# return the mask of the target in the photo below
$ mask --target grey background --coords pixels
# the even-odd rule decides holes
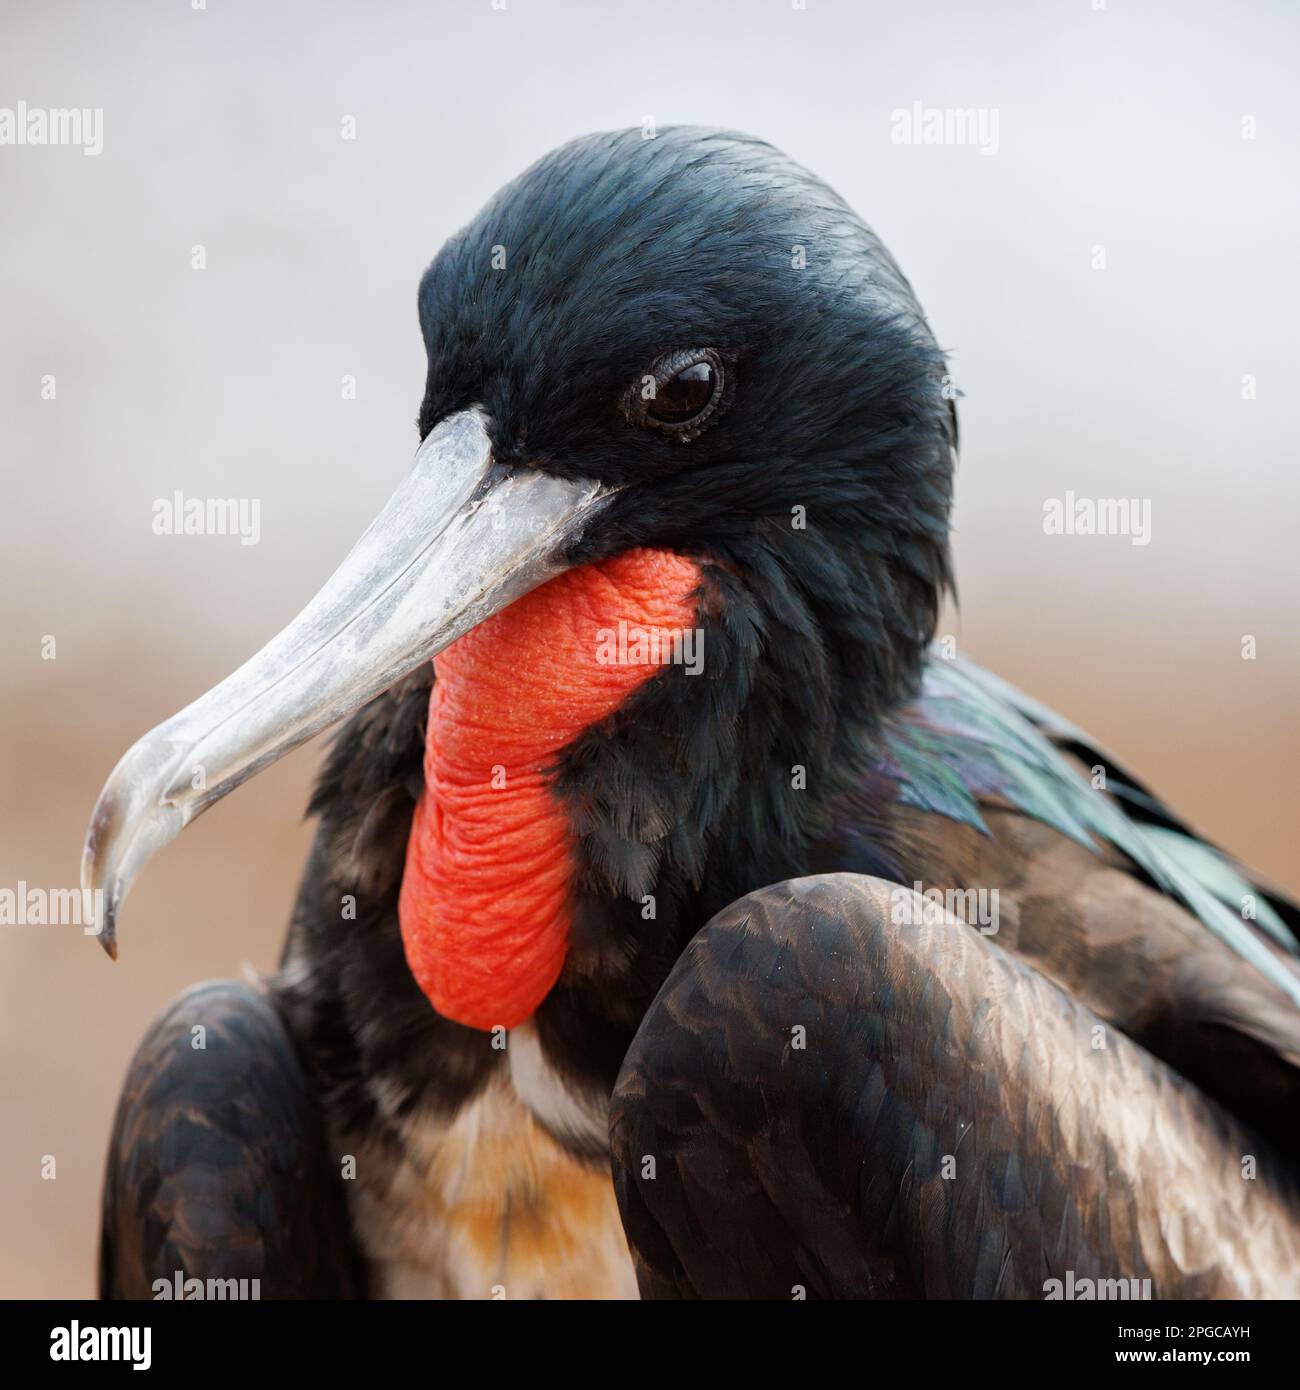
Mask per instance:
[[[0,105],[103,107],[105,150],[0,147],[0,885],[72,886],[86,817],[102,779],[130,741],[230,670],[293,615],[376,511],[410,459],[423,368],[413,300],[420,269],[496,187],[554,144],[591,129],[683,121],[727,125],[760,133],[820,173],[877,227],[914,282],[965,393],[956,546],[963,610],[944,624],[975,655],[1088,727],[1213,836],[1299,889],[1294,849],[1297,809],[1296,463],[1297,13],[1294,5],[1166,3],[848,3],[530,0],[387,3],[60,3],[0,3]],[[0,1294],[83,1295],[92,1292],[97,1187],[112,1106],[130,1052],[150,1017],[187,982],[274,963],[309,831],[299,820],[320,745],[308,746],[211,812],[154,865],[132,895],[116,969],[73,927],[0,927]],[[180,487],[187,495],[260,498],[262,542],[154,536],[151,503]],[[1153,542],[1043,535],[1042,502],[1066,493],[1151,499]],[[890,112],[913,104],[998,110],[999,152],[891,144]],[[1258,637],[1259,660],[1240,660],[1243,633]],[[57,376],[57,401],[39,399],[44,374]],[[357,400],[340,399],[343,374],[357,376]],[[208,269],[190,269],[194,244],[207,247]],[[1257,377],[1258,399],[1241,400],[1243,375]],[[1106,246],[1107,270],[1090,269],[1093,245]],[[44,635],[57,637],[57,660],[40,659]]]

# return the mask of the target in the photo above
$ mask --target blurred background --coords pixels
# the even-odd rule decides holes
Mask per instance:
[[[75,887],[84,825],[102,780],[131,741],[226,674],[289,620],[338,561],[406,469],[423,378],[414,289],[431,254],[495,189],[556,143],[594,129],[686,122],[728,125],[760,134],[824,176],[877,228],[917,288],[964,393],[955,548],[963,608],[943,625],[967,651],[1085,726],[1220,843],[1300,891],[1295,832],[1300,804],[1296,356],[1300,13],[1293,4],[1051,0],[863,4],[860,0],[415,0],[377,4],[240,0],[5,0],[0,12],[0,108],[101,108],[103,149],[0,146],[0,886]],[[196,979],[274,965],[310,832],[301,817],[321,746],[303,748],[214,809],[154,863],[131,895],[116,968],[76,926],[0,926],[0,1296],[87,1296],[93,1292],[98,1188],[112,1110],[131,1050],[166,999]],[[260,499],[261,540],[153,534],[153,501],[184,495]],[[1149,499],[1152,540],[1044,534],[1043,503],[1064,496]],[[893,113],[918,104],[996,113],[997,146],[895,144]]]

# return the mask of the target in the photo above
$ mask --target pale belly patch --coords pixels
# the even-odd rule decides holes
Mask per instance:
[[[501,1299],[636,1299],[636,1283],[607,1165],[576,1158],[546,1132],[520,1094],[553,1126],[566,1133],[600,1123],[585,1106],[561,1098],[553,1078],[539,1061],[532,1030],[519,1029],[509,1039],[513,1075],[504,1068],[451,1119],[417,1118],[407,1123],[402,1157],[372,1151],[359,1153],[352,1203],[356,1228],[377,1276],[376,1296],[391,1298]]]

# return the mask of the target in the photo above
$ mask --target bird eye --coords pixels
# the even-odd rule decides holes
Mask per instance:
[[[724,378],[723,365],[719,354],[711,348],[674,351],[659,359],[641,381],[633,396],[631,413],[635,422],[682,440],[693,439],[717,409],[723,393]]]
[[[704,360],[682,367],[661,385],[647,407],[648,418],[662,424],[675,425],[688,423],[701,413],[712,401],[717,381],[717,375],[711,362]]]

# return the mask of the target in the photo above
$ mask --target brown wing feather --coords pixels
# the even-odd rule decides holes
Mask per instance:
[[[990,835],[939,817],[901,807],[894,823],[909,871],[926,886],[997,889],[997,943],[1060,986],[1101,1019],[1127,1033],[1291,1155],[1300,1159],[1300,1012],[1283,993],[1177,903],[1134,877],[1126,859],[1109,846],[1095,853],[1015,810],[983,807]]]
[[[716,917],[690,944],[638,1031],[616,1090],[611,1121],[616,1185],[644,1296],[817,1296],[1042,1297],[1049,1278],[1151,1279],[1154,1297],[1251,1297],[1300,1293],[1300,1194],[1291,1167],[1194,1086],[995,941],[950,918],[899,924],[890,884],[842,873],[788,882],[748,895]]]
[[[149,1030],[133,1059],[116,1114],[104,1181],[99,1292],[106,1299],[152,1299],[154,1281],[182,1278],[260,1280],[260,1298],[362,1296],[365,1278],[348,1229],[339,1156],[332,1153],[294,1044],[277,1010],[263,994],[247,985],[224,981],[199,985],[179,996]]]

